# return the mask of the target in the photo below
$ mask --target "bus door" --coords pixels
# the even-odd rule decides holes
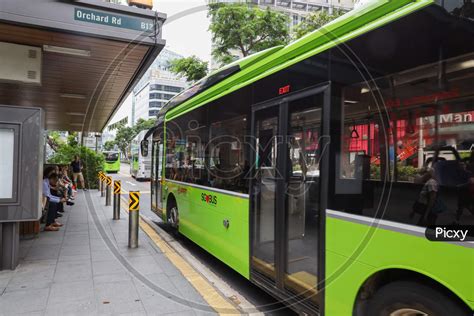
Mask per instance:
[[[152,145],[152,151],[151,172],[150,176],[151,180],[151,189],[152,209],[158,212],[158,213],[162,213],[162,194],[161,190],[162,170],[162,166],[163,144],[158,140],[153,140]]]
[[[323,151],[321,126],[323,104],[327,98],[326,86],[310,89],[272,102],[255,105],[252,110],[252,133],[254,141],[254,165],[251,196],[251,275],[252,279],[268,288],[282,292],[317,303],[317,296],[319,249],[321,229],[320,181],[321,183],[320,164]]]

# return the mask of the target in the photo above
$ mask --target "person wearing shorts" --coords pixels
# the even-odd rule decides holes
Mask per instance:
[[[82,163],[78,155],[76,155],[70,165],[72,170],[73,178],[73,182],[77,189],[78,188],[77,183],[78,180],[83,190],[87,190],[85,187],[83,173],[82,175],[82,170],[83,168]]]

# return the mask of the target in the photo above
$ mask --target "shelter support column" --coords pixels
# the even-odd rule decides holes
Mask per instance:
[[[13,270],[16,268],[19,262],[19,222],[5,222],[0,224],[0,271],[8,269]]]

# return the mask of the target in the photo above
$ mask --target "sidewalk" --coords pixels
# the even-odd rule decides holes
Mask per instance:
[[[128,216],[122,209],[120,221],[112,221],[112,207],[104,207],[105,201],[96,190],[86,192],[79,192],[74,207],[67,207],[61,222],[65,224],[59,232],[41,232],[38,238],[21,241],[20,266],[14,271],[0,271],[0,315],[66,315],[130,314],[137,315],[210,315],[216,313],[184,276],[168,259],[143,231],[139,231],[139,249],[128,249]]]

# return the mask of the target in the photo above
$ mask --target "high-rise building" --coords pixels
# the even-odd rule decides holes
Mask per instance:
[[[352,10],[355,0],[296,0],[298,1],[290,0],[251,0],[248,2],[256,4],[262,7],[266,7],[280,11],[288,15],[290,19],[290,27],[294,26],[303,21],[306,15],[311,12],[320,11],[325,11],[332,14],[334,10],[340,10],[346,12]]]
[[[132,111],[131,120],[133,125],[139,118],[146,119],[155,117],[166,102],[186,88],[187,84],[186,80],[170,72],[169,65],[171,60],[182,58],[182,56],[169,50],[164,49],[133,90],[132,103]]]
[[[169,62],[174,59],[182,58],[182,56],[164,48],[162,51],[134,88],[132,93],[127,98],[111,119],[107,127],[103,130],[102,137],[100,141],[102,144],[109,140],[114,140],[117,129],[120,125],[133,126],[140,118],[147,119],[155,117],[161,108],[167,101],[187,87],[187,81],[170,72],[169,67]]]

